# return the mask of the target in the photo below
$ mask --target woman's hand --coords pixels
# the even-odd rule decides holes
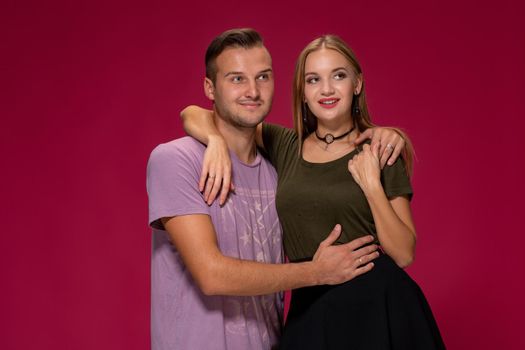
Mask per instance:
[[[392,165],[397,159],[405,147],[406,142],[403,138],[394,128],[373,127],[366,130],[362,133],[359,136],[354,142],[357,145],[370,138],[372,147],[378,146],[379,150],[378,151],[381,168],[385,167],[385,164]]]
[[[379,146],[378,143],[372,146],[365,144],[362,151],[355,155],[348,163],[348,168],[354,179],[358,184],[367,196],[370,192],[381,188],[380,175]]]
[[[204,194],[204,199],[208,205],[211,205],[220,191],[219,205],[223,205],[230,190],[234,190],[231,181],[231,160],[227,144],[215,125],[213,118],[213,111],[202,108],[198,106],[187,106],[181,113],[181,118],[183,122],[183,126],[188,135],[193,137],[207,146],[204,156],[201,174],[199,181],[199,190]]]
[[[210,135],[208,139],[208,145],[204,154],[203,165],[199,183],[199,189],[204,195],[204,199],[208,205],[211,205],[220,191],[219,204],[223,205],[227,198],[229,191],[234,189],[233,183],[231,182],[232,176],[231,170],[232,166],[229,151],[225,140],[220,136]]]

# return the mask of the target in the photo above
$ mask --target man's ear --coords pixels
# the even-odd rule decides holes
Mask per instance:
[[[205,77],[204,82],[204,92],[207,97],[212,101],[214,101],[215,97],[214,96],[214,90],[215,92],[214,83],[209,78]]]

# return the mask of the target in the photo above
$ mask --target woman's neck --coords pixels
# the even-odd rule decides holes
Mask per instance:
[[[320,121],[318,118],[317,127],[317,135],[323,137],[328,134],[330,134],[337,137],[347,132],[353,128],[354,124],[351,117],[342,122],[338,120],[330,121]]]

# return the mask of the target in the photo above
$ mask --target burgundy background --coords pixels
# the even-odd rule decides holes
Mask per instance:
[[[254,2],[218,1],[178,3],[153,1],[10,1],[0,4],[1,148],[1,227],[0,349],[145,349],[149,347],[149,283],[150,231],[147,225],[146,160],[155,145],[183,135],[178,117],[179,110],[188,103],[208,104],[202,93],[203,54],[211,38],[229,27],[252,26],[262,33],[273,56],[276,75],[276,99],[269,121],[291,125],[290,89],[293,66],[300,49],[314,37],[329,32],[341,35],[354,48],[363,65],[371,110],[377,124],[403,126],[411,135],[419,158],[415,168],[413,208],[419,236],[417,259],[409,271],[426,292],[449,349],[524,349],[525,274],[522,247],[525,242],[523,226],[524,171],[525,9],[524,1],[358,1],[306,2],[264,1]]]

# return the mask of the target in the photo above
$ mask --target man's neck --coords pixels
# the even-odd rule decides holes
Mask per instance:
[[[225,140],[230,150],[234,152],[240,161],[246,164],[250,164],[254,162],[256,157],[256,145],[255,138],[256,128],[245,128],[231,125],[225,121],[214,112],[214,117],[217,128]]]

